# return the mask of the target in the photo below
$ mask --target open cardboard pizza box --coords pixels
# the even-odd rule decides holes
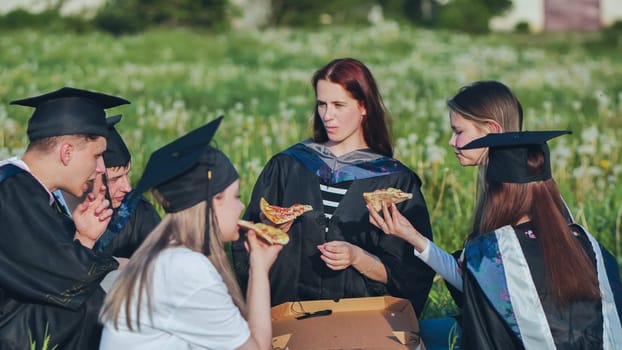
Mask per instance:
[[[337,300],[320,300],[283,303],[272,308],[273,344],[273,349],[305,350],[346,349],[375,349],[379,350],[408,349],[418,350],[425,348],[420,343],[418,322],[412,306],[408,300],[389,296],[376,297],[350,298]],[[305,312],[312,315],[316,312],[320,315],[299,319]],[[329,315],[325,310],[331,310]]]

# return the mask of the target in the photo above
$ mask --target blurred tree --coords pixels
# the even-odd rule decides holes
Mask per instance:
[[[501,14],[511,7],[513,0],[336,0],[324,2],[313,0],[262,0],[263,6],[269,6],[267,26],[311,27],[322,25],[366,25],[370,23],[370,12],[377,18],[386,18],[418,25],[437,26],[469,32],[488,32],[488,22],[493,16]],[[195,26],[220,29],[229,27],[229,21],[233,20],[231,15],[234,7],[244,3],[244,1],[226,0],[107,0],[106,4],[99,12],[96,18],[97,27],[116,34],[139,31],[153,25],[176,26]],[[60,4],[64,0],[50,0]],[[250,8],[241,8],[242,13]]]
[[[120,34],[139,31],[154,25],[165,26],[181,26],[200,27],[214,29],[227,28],[227,18],[228,0],[108,0],[96,16],[95,20],[97,27],[114,34]]]
[[[438,25],[441,27],[463,31],[471,33],[483,33],[489,31],[489,22],[492,17],[501,15],[512,7],[512,0],[451,0],[444,4],[439,9],[439,14],[437,20]]]
[[[320,24],[331,24],[356,25],[369,23],[368,15],[371,9],[378,6],[382,8],[382,17],[418,25],[437,26],[469,32],[485,32],[489,30],[488,23],[493,16],[501,15],[512,7],[512,0],[369,0],[335,0],[328,2],[319,2],[315,0],[271,0],[271,18],[270,25],[279,26],[287,26],[308,27]]]
[[[412,23],[425,25],[432,24],[437,15],[438,5],[438,0],[378,0],[378,4],[382,7],[386,17],[397,19],[404,19]]]
[[[271,16],[270,25],[281,26],[311,27],[321,24],[368,24],[367,17],[373,5],[377,4],[377,0],[337,0],[324,2],[313,0],[271,0]]]

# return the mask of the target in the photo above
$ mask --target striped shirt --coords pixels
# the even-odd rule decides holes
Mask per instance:
[[[342,182],[328,186],[329,185],[320,184],[320,187],[323,204],[324,214],[327,219],[331,219],[336,209],[352,183],[352,181],[346,181]]]

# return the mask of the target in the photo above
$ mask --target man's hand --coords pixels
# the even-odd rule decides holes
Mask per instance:
[[[106,188],[101,182],[101,175],[98,175],[93,188],[93,192],[89,193],[84,201],[77,206],[72,214],[76,228],[76,234],[75,239],[78,239],[85,247],[92,248],[98,238],[105,230],[111,218],[113,211],[110,207],[110,202],[105,198]]]

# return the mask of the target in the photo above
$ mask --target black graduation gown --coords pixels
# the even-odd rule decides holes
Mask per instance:
[[[534,231],[530,222],[515,227],[515,232],[526,260],[540,300],[557,349],[603,349],[603,328],[602,305],[601,301],[577,302],[565,309],[561,309],[557,307],[547,285],[543,267],[544,262],[536,239],[530,238],[524,233],[529,230]],[[464,269],[464,304],[462,328],[463,349],[523,349],[524,345],[496,309],[492,306],[490,301],[483,291],[482,287],[469,269]],[[576,230],[581,233],[577,238],[590,258],[595,264],[595,256],[589,241],[583,232]],[[495,283],[504,283],[500,281]]]
[[[97,349],[101,330],[96,320],[105,295],[99,284],[102,279],[108,272],[117,268],[118,264],[112,257],[99,254],[74,241],[75,230],[57,209],[49,204],[49,194],[30,173],[23,171],[4,179],[0,184],[0,310],[0,349],[29,349],[29,333],[39,349],[44,341],[45,330],[50,337],[50,348],[57,344],[59,349]]]
[[[152,230],[157,226],[161,219],[157,211],[154,207],[145,197],[141,195],[139,200],[131,215],[119,233],[107,244],[99,250],[116,257],[130,258],[131,256],[138,248]],[[111,224],[115,222],[115,218],[122,214],[116,210],[111,220]]]
[[[463,293],[445,280],[445,285],[447,288],[455,303],[458,308],[462,308],[464,300],[463,299]],[[564,209],[563,214],[568,224],[574,223],[574,219],[567,205],[565,205],[563,209]],[[451,255],[454,257],[458,264],[460,264],[460,258],[462,254],[463,250],[461,248],[460,250],[454,251]]]
[[[325,219],[320,188],[321,179],[298,160],[287,154],[281,153],[274,156],[267,164],[256,182],[250,203],[243,218],[259,222],[259,199],[264,196],[269,203],[284,206],[300,203],[311,205],[314,209],[297,218],[289,231],[290,242],[284,246],[270,272],[271,298],[272,306],[289,301],[345,298],[390,295],[410,299],[417,314],[421,313],[433,281],[434,271],[414,256],[412,246],[399,238],[385,234],[369,223],[369,215],[362,193],[389,187],[399,188],[414,195],[411,200],[398,204],[399,209],[422,234],[432,240],[432,234],[426,205],[420,189],[421,182],[417,175],[397,161],[391,160],[404,170],[389,174],[354,180],[330,220]],[[367,278],[352,267],[338,271],[330,270],[321,259],[316,245],[335,240],[346,241],[361,247],[381,260],[387,269],[388,281],[386,285]],[[248,255],[243,245],[244,237],[231,245],[234,265],[241,286],[245,289],[248,278]]]

